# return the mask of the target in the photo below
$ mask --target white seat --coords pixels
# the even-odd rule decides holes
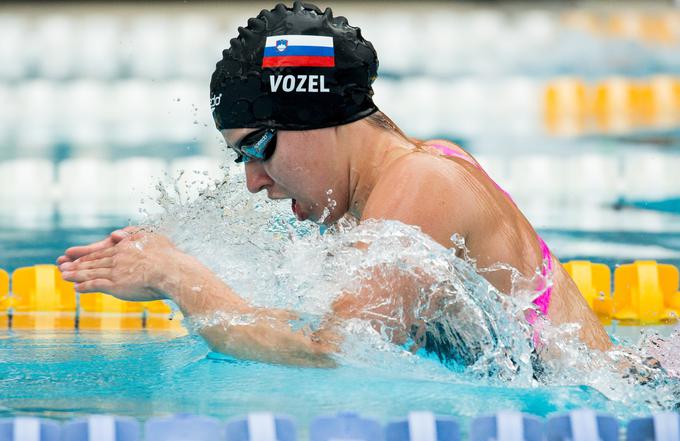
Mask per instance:
[[[493,130],[503,136],[534,137],[542,133],[541,96],[543,90],[540,82],[526,77],[509,77],[505,79],[494,81],[487,86],[490,96],[486,103],[487,111],[487,119],[494,118]]]
[[[172,60],[172,51],[171,47],[172,35],[169,21],[159,16],[144,16],[134,21],[130,32],[131,50],[129,64],[132,76],[157,80],[174,76],[176,60]]]
[[[77,148],[81,146],[82,150],[91,150],[93,146],[105,145],[109,140],[111,128],[107,120],[107,107],[111,101],[110,85],[95,80],[82,80],[67,83],[63,88],[64,101],[69,104],[62,109],[62,116],[64,124],[65,141]]]
[[[218,40],[225,44],[221,33],[222,29],[218,29],[217,24],[212,17],[202,16],[183,16],[173,25],[173,48],[175,52],[174,59],[178,60],[176,70],[177,75],[182,78],[191,78],[203,82],[208,74],[214,70],[215,64],[221,57],[221,52],[213,50],[213,41]]]
[[[45,80],[32,80],[21,82],[17,88],[15,97],[17,105],[15,109],[16,125],[16,143],[23,153],[38,154],[44,153],[54,145],[59,135],[58,131],[60,115],[63,105],[59,91],[53,82]]]
[[[28,34],[25,20],[21,17],[10,14],[0,14],[0,49],[0,79],[13,80],[17,80],[22,78],[26,75],[28,67],[29,55],[26,38]]]
[[[653,152],[631,152],[624,155],[623,164],[623,194],[634,199],[661,199],[676,196],[680,193],[680,180],[678,176],[678,166],[680,166],[680,156],[651,151]]]
[[[0,108],[0,145],[8,145],[14,134],[15,126],[17,117],[16,113],[16,109],[9,105],[2,105]],[[0,82],[0,103],[16,103],[15,94],[14,89]]]
[[[400,82],[400,88],[397,93],[398,98],[398,102],[403,112],[400,116],[400,126],[410,135],[421,138],[436,136],[443,128],[439,121],[440,116],[439,107],[442,104],[438,96],[439,85],[438,81],[421,77],[415,77],[417,78],[404,80]]]
[[[77,158],[63,161],[58,165],[58,181],[59,185],[58,206],[61,217],[62,226],[77,227],[95,227],[101,225],[101,216],[114,213],[112,206],[114,202],[114,182],[112,178],[112,167],[110,162],[92,158]]]
[[[487,85],[484,81],[472,78],[466,77],[456,81],[442,82],[437,95],[443,109],[441,114],[445,124],[446,134],[457,137],[474,137],[490,129],[485,117],[491,102]]]
[[[167,183],[167,170],[165,162],[158,159],[142,157],[133,157],[117,161],[113,164],[111,181],[114,189],[113,202],[111,208],[114,213],[123,216],[131,216],[136,219],[141,218],[140,208],[152,213],[158,212],[158,207],[154,202],[160,195],[156,185],[160,183]]]
[[[6,201],[21,202],[29,199],[40,202],[46,202],[52,200],[52,194],[55,182],[54,177],[54,167],[51,161],[44,159],[16,159],[0,163],[0,199]]]
[[[367,38],[371,41],[380,57],[380,69],[382,73],[405,74],[420,69],[417,60],[417,53],[421,50],[415,38],[405,38],[404,35],[414,35],[408,31],[414,28],[413,17],[399,13],[389,13],[377,15],[368,31]]]
[[[76,27],[73,18],[65,15],[48,15],[38,21],[36,31],[27,35],[32,35],[33,54],[37,69],[40,75],[45,78],[56,79],[65,79],[74,75],[75,50],[73,50],[76,40],[74,33]]]
[[[155,94],[157,101],[155,105],[157,118],[156,122],[159,126],[159,136],[162,140],[173,143],[189,143],[196,142],[207,135],[206,131],[214,132],[214,125],[205,86],[201,83],[186,81],[171,81],[158,86]]]
[[[556,155],[551,156],[536,154],[514,156],[510,161],[510,172],[512,183],[513,196],[520,200],[545,201],[545,203],[559,202],[563,200],[567,192],[568,183],[565,169],[563,165],[564,159]]]
[[[117,82],[113,85],[110,103],[105,111],[109,112],[106,117],[111,120],[108,131],[111,135],[111,141],[115,144],[122,147],[135,147],[149,144],[157,139],[159,132],[157,124],[158,113],[154,113],[154,109],[160,111],[161,106],[157,105],[154,84],[145,80],[136,79]]]
[[[466,70],[466,64],[464,60],[469,53],[470,44],[465,35],[466,29],[456,13],[441,11],[437,11],[422,18],[422,22],[417,31],[422,41],[428,41],[428,49],[424,50],[415,46],[414,62],[422,69],[429,74],[441,77],[449,76]]]
[[[569,199],[575,203],[597,205],[614,203],[621,193],[621,176],[619,172],[620,165],[617,156],[609,154],[586,153],[575,155],[566,161],[565,167],[570,170],[567,174],[570,178],[567,188]]]
[[[106,16],[88,15],[79,21],[77,33],[76,52],[77,56],[75,69],[79,77],[84,77],[100,79],[113,79],[121,74],[123,61],[120,52],[125,49],[125,45],[121,44],[123,39],[123,35],[120,28],[120,24],[116,18]]]
[[[44,228],[49,226],[53,220],[54,206],[53,202],[54,178],[54,168],[52,162],[44,159],[17,159],[0,163],[0,219],[12,226],[20,225],[24,228]]]
[[[57,168],[58,184],[60,199],[80,199],[107,200],[112,198],[114,194],[112,163],[108,161],[92,158],[75,158],[62,161]]]

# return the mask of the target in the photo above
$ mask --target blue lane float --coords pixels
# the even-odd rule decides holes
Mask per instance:
[[[295,425],[290,418],[266,412],[254,412],[249,414],[244,418],[238,418],[227,422],[226,429],[226,439],[232,441],[265,441],[269,440],[284,441],[297,441]]]
[[[680,439],[680,414],[671,412],[663,412],[650,417],[633,419],[628,423],[626,437],[627,441],[644,441],[648,440],[663,441],[674,441]]]
[[[176,416],[149,419],[145,425],[145,441],[216,441],[225,439],[223,425],[216,419],[211,417],[190,415],[191,414],[181,414]]]
[[[540,441],[544,439],[543,425],[540,419],[534,416],[513,411],[503,411],[491,416],[485,416],[474,419],[471,423],[469,440],[474,441]]]
[[[388,424],[385,429],[385,438],[394,441],[458,441],[461,439],[459,426],[453,418],[437,416],[430,412],[411,412],[406,420],[399,421]]]
[[[352,412],[344,412],[334,416],[325,416],[316,418],[310,425],[309,437],[310,441],[328,441],[341,439],[354,440],[384,440],[383,430],[380,424],[375,420],[367,418],[361,417],[357,414]]]
[[[138,421],[130,417],[125,417],[105,415],[93,415],[88,417],[78,419],[65,423],[62,429],[62,439],[70,441],[136,441],[140,440],[140,425]]]
[[[488,416],[481,416],[472,420],[467,437],[461,437],[461,428],[454,418],[426,412],[411,412],[406,418],[383,425],[376,420],[348,412],[314,418],[309,428],[309,441],[462,441],[619,441],[619,422],[612,415],[600,414],[588,409],[579,409],[566,414],[555,415],[544,420],[536,416],[513,411],[504,411]],[[296,426],[291,418],[266,412],[256,412],[224,422],[211,417],[183,414],[149,419],[143,426],[134,418],[117,416],[95,415],[77,419],[61,424],[55,421],[32,417],[19,417],[0,419],[0,441],[298,441]],[[659,412],[649,417],[633,419],[628,422],[625,437],[626,441],[680,441],[680,412]]]
[[[619,427],[617,420],[611,416],[597,413],[591,410],[586,409],[574,410],[568,414],[561,415],[549,418],[545,425],[545,433],[547,441],[560,441],[564,440],[583,441],[597,440],[604,441],[618,441]]]
[[[0,441],[60,441],[60,436],[61,428],[60,424],[54,421],[32,417],[16,417],[8,419],[0,419]]]

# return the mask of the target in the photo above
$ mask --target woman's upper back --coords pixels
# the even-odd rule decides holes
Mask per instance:
[[[362,218],[391,219],[418,226],[442,245],[452,248],[451,236],[456,233],[464,237],[471,257],[475,258],[480,267],[487,267],[498,262],[508,263],[525,274],[531,274],[543,261],[533,228],[512,201],[486,174],[475,160],[460,148],[450,143],[431,141],[420,145],[413,151],[405,151],[386,170],[377,183],[365,208]],[[489,280],[502,291],[509,292],[510,284],[510,274],[489,274]],[[443,156],[434,144],[447,148],[454,154]]]

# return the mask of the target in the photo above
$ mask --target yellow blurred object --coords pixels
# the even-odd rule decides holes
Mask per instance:
[[[143,328],[143,313],[144,309],[141,302],[134,302],[124,301],[107,294],[101,293],[85,293],[80,295],[79,328],[84,329],[111,330],[138,330]]]
[[[618,77],[612,77],[601,82],[594,87],[590,108],[600,130],[607,132],[616,132],[628,130],[633,127],[633,118],[635,106],[635,90],[632,82],[624,78]]]
[[[652,89],[653,101],[653,106],[656,113],[663,115],[669,115],[673,122],[678,113],[680,113],[680,78],[664,75],[658,75],[650,78],[650,88]]]
[[[544,114],[545,122],[549,132],[558,135],[577,135],[583,133],[585,129],[585,117],[588,109],[587,105],[588,101],[587,90],[585,83],[581,79],[564,77],[551,81],[546,85],[543,98]]]
[[[62,279],[57,267],[53,265],[38,265],[31,267],[17,268],[12,275],[12,295],[9,300],[13,312],[12,327],[19,329],[73,329],[75,325],[76,297],[73,284]]]
[[[657,44],[670,45],[678,42],[675,34],[673,31],[673,18],[664,14],[662,15],[651,15],[643,17],[641,24],[641,33],[642,39],[648,42]]]
[[[138,304],[149,313],[160,314],[171,314],[173,311],[171,307],[167,303],[162,300],[155,301],[141,302]]]
[[[63,280],[56,266],[52,265],[38,265],[31,267],[18,268],[14,271],[12,277],[12,307],[17,311],[54,311],[75,312],[76,306],[76,297],[73,283]]]
[[[606,30],[608,34],[615,37],[619,37],[627,39],[640,39],[643,35],[643,24],[644,16],[639,13],[635,13],[631,11],[625,11],[627,12],[611,14],[607,19],[606,26]]]
[[[657,113],[655,106],[655,92],[649,81],[639,81],[631,84],[631,93],[632,97],[631,102],[631,110],[634,115],[634,122],[636,125],[649,126],[653,124]]]
[[[145,310],[145,328],[151,330],[179,330],[184,329],[182,323],[183,315],[178,311],[174,311],[169,304],[161,300],[156,301],[146,302],[141,303]]]
[[[182,324],[183,316],[179,311],[168,314],[160,314],[152,313],[145,316],[145,324],[147,330],[185,330]]]
[[[586,109],[587,97],[587,88],[582,79],[565,77],[552,80],[546,85],[545,94],[545,110],[550,113],[568,113],[577,114],[584,113]]]
[[[597,84],[595,90],[593,106],[593,110],[596,112],[606,113],[612,111],[626,111],[630,110],[633,99],[633,92],[632,83],[627,78],[619,77],[610,77]]]
[[[606,321],[611,319],[614,304],[611,295],[611,271],[607,265],[594,263],[587,261],[570,261],[563,265],[574,281],[590,307],[600,318]]]
[[[4,270],[0,268],[0,329],[8,327],[8,310],[10,306],[9,291],[9,277],[8,273]]]
[[[577,9],[573,9],[561,14],[560,19],[565,26],[584,31],[594,33],[601,33],[602,26],[599,19],[594,14]]]
[[[576,10],[561,14],[561,21],[565,26],[596,35],[628,40],[636,40],[651,44],[669,46],[676,45],[680,40],[680,14],[671,10],[665,10],[659,13],[651,12],[638,12],[630,10],[601,15],[590,12]]]
[[[78,328],[88,330],[107,330],[120,331],[149,329],[187,332],[182,325],[182,314],[176,311],[164,301],[139,302],[123,301],[105,293],[92,293],[80,294],[78,303],[73,283],[63,280],[57,267],[53,265],[38,265],[16,269],[12,275],[12,289],[10,293],[10,278],[6,271],[0,269],[0,329],[10,327],[15,329],[46,330],[76,330],[76,312],[78,312]]]
[[[622,265],[615,270],[614,318],[619,320],[644,324],[652,324],[676,320],[680,311],[679,274],[678,269],[672,265],[659,264],[654,261],[636,261],[631,264]]]

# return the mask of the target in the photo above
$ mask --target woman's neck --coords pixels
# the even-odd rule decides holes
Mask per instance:
[[[387,168],[397,159],[411,151],[415,147],[410,142],[397,134],[374,126],[364,121],[359,121],[354,124],[340,127],[338,135],[344,144],[349,146],[348,150],[349,156],[349,213],[357,219],[361,219],[362,213],[373,189]]]

